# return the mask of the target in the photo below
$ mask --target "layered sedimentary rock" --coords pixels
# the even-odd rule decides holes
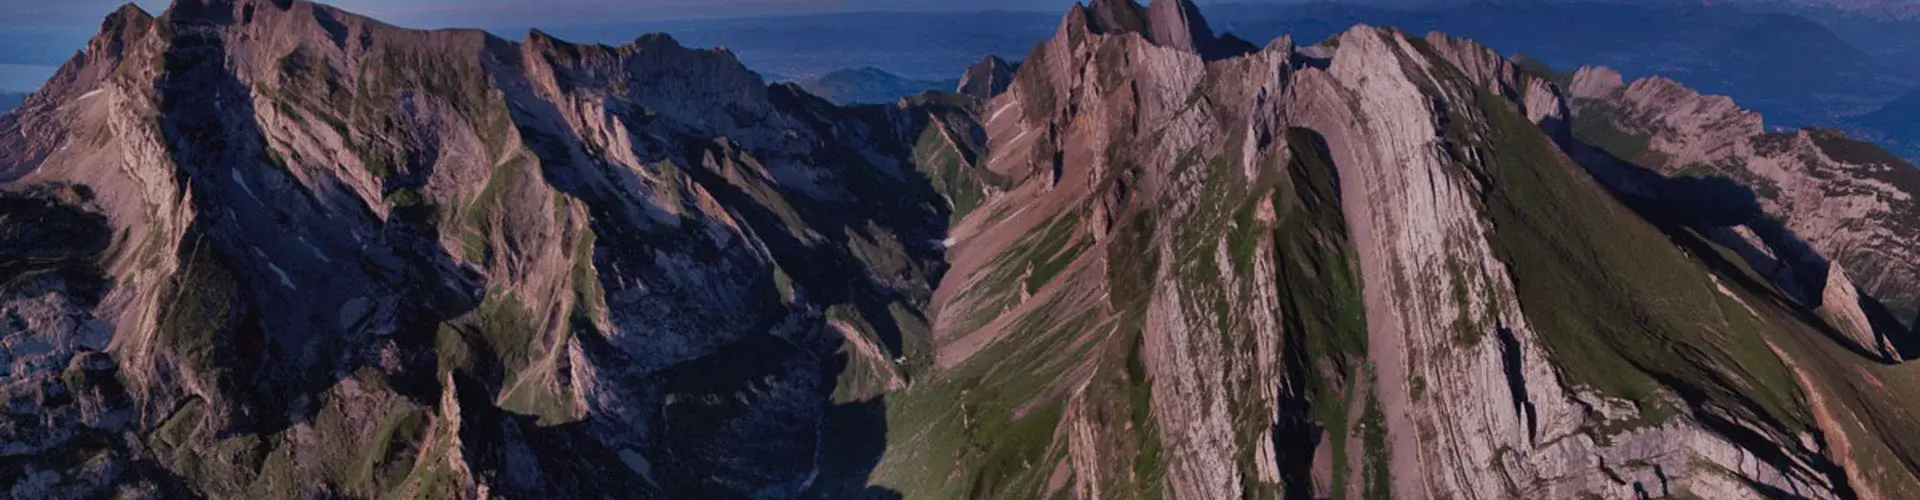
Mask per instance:
[[[1014,72],[1018,68],[1018,64],[1008,62],[996,56],[990,55],[968,68],[958,83],[955,93],[967,95],[980,99],[989,99],[1003,92],[1010,83]]]
[[[1659,231],[1615,202],[1558,148],[1570,133],[1564,91],[1476,44],[1439,35],[1417,39],[1386,29],[1358,28],[1314,47],[1298,48],[1284,38],[1243,56],[1218,58],[1154,34],[1181,30],[1112,1],[1071,9],[1054,38],[1032,51],[1008,91],[983,105],[988,171],[1009,184],[954,229],[953,268],[937,292],[934,331],[940,366],[972,382],[958,397],[966,408],[1013,408],[1014,416],[983,415],[910,425],[916,435],[947,436],[983,450],[982,455],[889,451],[879,481],[934,496],[1050,494],[1200,498],[1378,492],[1411,497],[1554,497],[1692,494],[1718,498],[1784,490],[1811,497],[1845,496],[1821,451],[1800,441],[1812,428],[1774,423],[1797,406],[1739,407],[1737,400],[1686,400],[1692,384],[1629,396],[1586,382],[1594,367],[1566,368],[1589,347],[1534,331],[1538,320],[1561,332],[1577,327],[1526,298],[1511,271],[1524,231],[1630,230],[1625,234],[1584,236],[1561,252],[1617,238],[1646,241],[1629,251],[1688,277],[1683,298],[1605,297],[1632,315],[1678,314],[1653,302],[1682,300],[1717,308],[1729,299],[1676,249],[1659,245]],[[1597,223],[1547,224],[1497,210],[1497,205],[1544,203],[1557,211],[1602,213]],[[1025,451],[967,433],[970,428],[1052,434],[1051,444]],[[1649,327],[1672,342],[1703,345],[1702,333],[1734,324],[1688,325],[1675,321]],[[996,483],[970,487],[929,479],[943,460]],[[1565,183],[1544,189],[1572,199],[1519,201],[1522,177]],[[1538,279],[1524,286],[1602,295],[1619,283],[1547,284]],[[899,401],[948,394],[933,386],[894,396]],[[1081,354],[1063,359],[1029,352],[1035,346]],[[994,460],[1022,456],[1011,478]],[[1560,267],[1527,262],[1536,277]],[[1044,384],[1016,380],[1037,373]]]
[[[4,417],[1,468],[13,496],[90,496],[114,493],[222,496],[409,496],[796,495],[822,475],[822,424],[836,405],[834,378],[852,364],[866,367],[877,382],[900,377],[895,359],[916,356],[897,333],[926,303],[947,208],[910,166],[918,130],[948,107],[930,102],[853,114],[786,86],[768,86],[725,51],[687,49],[659,34],[617,47],[570,44],[536,32],[517,43],[472,30],[407,31],[315,3],[244,1],[181,1],[157,18],[128,5],[107,19],[100,34],[17,113],[1,118],[0,173],[7,194],[6,234],[23,236],[32,253],[5,255],[8,400],[34,403]],[[855,343],[827,319],[865,311]],[[49,234],[77,239],[71,247],[53,247]]]
[[[1896,312],[1873,322],[1887,325],[1895,314],[1911,314],[1920,298],[1920,256],[1914,253],[1920,246],[1920,170],[1870,144],[1849,139],[1837,131],[1818,129],[1783,132],[1767,132],[1759,115],[1740,108],[1727,97],[1702,95],[1669,79],[1649,76],[1625,85],[1617,72],[1602,68],[1584,68],[1573,75],[1571,90],[1583,130],[1582,139],[1623,159],[1675,179],[1726,179],[1745,191],[1722,197],[1722,204],[1758,208],[1731,222],[1757,226],[1766,240],[1799,268],[1798,286],[1805,289],[1802,299],[1813,307],[1838,308],[1841,316],[1864,314],[1850,309],[1876,310],[1883,302]],[[1847,290],[1826,291],[1828,260],[1855,277],[1869,304],[1830,303],[1822,298],[1853,294]],[[1900,361],[1901,355],[1881,355],[1873,337],[1903,336],[1896,325],[1893,332],[1871,333],[1872,328],[1848,328],[1862,347],[1889,361]]]

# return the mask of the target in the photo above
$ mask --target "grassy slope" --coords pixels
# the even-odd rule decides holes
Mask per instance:
[[[1658,392],[1672,388],[1690,402],[1734,410],[1736,414],[1776,424],[1781,431],[1799,431],[1811,423],[1802,398],[1782,363],[1765,349],[1756,318],[1718,293],[1708,271],[1660,230],[1606,194],[1505,101],[1482,96],[1480,109],[1489,119],[1497,194],[1488,204],[1497,228],[1493,237],[1502,259],[1512,266],[1522,306],[1548,344],[1569,381],[1632,400],[1657,412],[1676,411],[1662,403]]]

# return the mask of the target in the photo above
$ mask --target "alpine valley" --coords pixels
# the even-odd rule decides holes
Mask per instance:
[[[990,58],[960,75],[955,93],[925,92],[882,105],[838,106],[793,84],[769,84],[725,49],[692,49],[658,33],[618,46],[574,44],[534,30],[516,42],[475,30],[408,30],[305,0],[179,0],[156,17],[131,4],[109,15],[87,47],[0,121],[0,487],[13,498],[1858,498],[1920,498],[1920,366],[1903,363],[1920,355],[1920,170],[1875,146],[1829,129],[1770,130],[1759,115],[1659,76],[1629,82],[1602,66],[1562,73],[1457,37],[1359,25],[1324,40],[1247,40],[1215,32],[1190,0],[1099,0],[1070,7],[1050,38],[1022,57]]]

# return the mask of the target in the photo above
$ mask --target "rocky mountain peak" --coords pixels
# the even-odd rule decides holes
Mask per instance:
[[[1146,33],[1149,25],[1147,14],[1144,8],[1132,0],[1093,0],[1090,4],[1083,6],[1077,4],[1068,14],[1069,24],[1084,24],[1084,29],[1097,34]],[[1071,22],[1077,15],[1081,22]]]
[[[1606,97],[1624,88],[1626,84],[1621,74],[1617,71],[1604,66],[1583,66],[1574,73],[1569,90],[1571,97],[1578,99],[1593,99]]]
[[[988,99],[1004,92],[1012,80],[1014,73],[1018,68],[1018,64],[1012,63],[993,55],[989,55],[967,69],[960,80],[956,89],[957,93],[969,95],[983,99]]]
[[[644,107],[651,112],[672,117],[679,123],[718,132],[748,126],[767,115],[768,88],[762,77],[743,64],[734,53],[725,49],[689,49],[667,34],[646,34],[625,45],[615,46],[569,43],[536,30],[529,33],[524,49],[534,64],[551,67],[552,82],[546,82],[547,71],[535,72],[538,86],[551,85],[564,90],[580,89]]]
[[[1155,0],[1146,8],[1131,0],[1096,0],[1090,4],[1084,5],[1077,4],[1069,10],[1063,21],[1059,35],[1074,39],[1081,34],[1117,35],[1130,33],[1140,35],[1153,44],[1200,54],[1210,59],[1217,59],[1254,51],[1258,47],[1231,35],[1215,35],[1197,6],[1190,0]]]
[[[1160,45],[1198,52],[1209,47],[1216,40],[1212,30],[1202,15],[1198,7],[1188,0],[1153,0],[1148,7],[1149,39]]]

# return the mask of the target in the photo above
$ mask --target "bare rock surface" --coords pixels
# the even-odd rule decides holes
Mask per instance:
[[[1862,280],[1858,284],[1871,298],[1903,311],[1914,310],[1920,283],[1914,250],[1920,247],[1920,207],[1914,200],[1920,193],[1920,170],[1870,144],[1849,139],[1835,130],[1809,129],[1790,132],[1767,132],[1759,115],[1738,107],[1730,98],[1700,94],[1672,80],[1652,76],[1622,85],[1618,74],[1604,68],[1584,68],[1573,76],[1572,99],[1592,131],[1587,138],[1620,157],[1670,177],[1723,178],[1745,188],[1767,221],[1757,221],[1782,226],[1769,244],[1786,248],[1809,247],[1816,255],[1809,257],[1807,287],[1820,287],[1826,260],[1834,261]]]

